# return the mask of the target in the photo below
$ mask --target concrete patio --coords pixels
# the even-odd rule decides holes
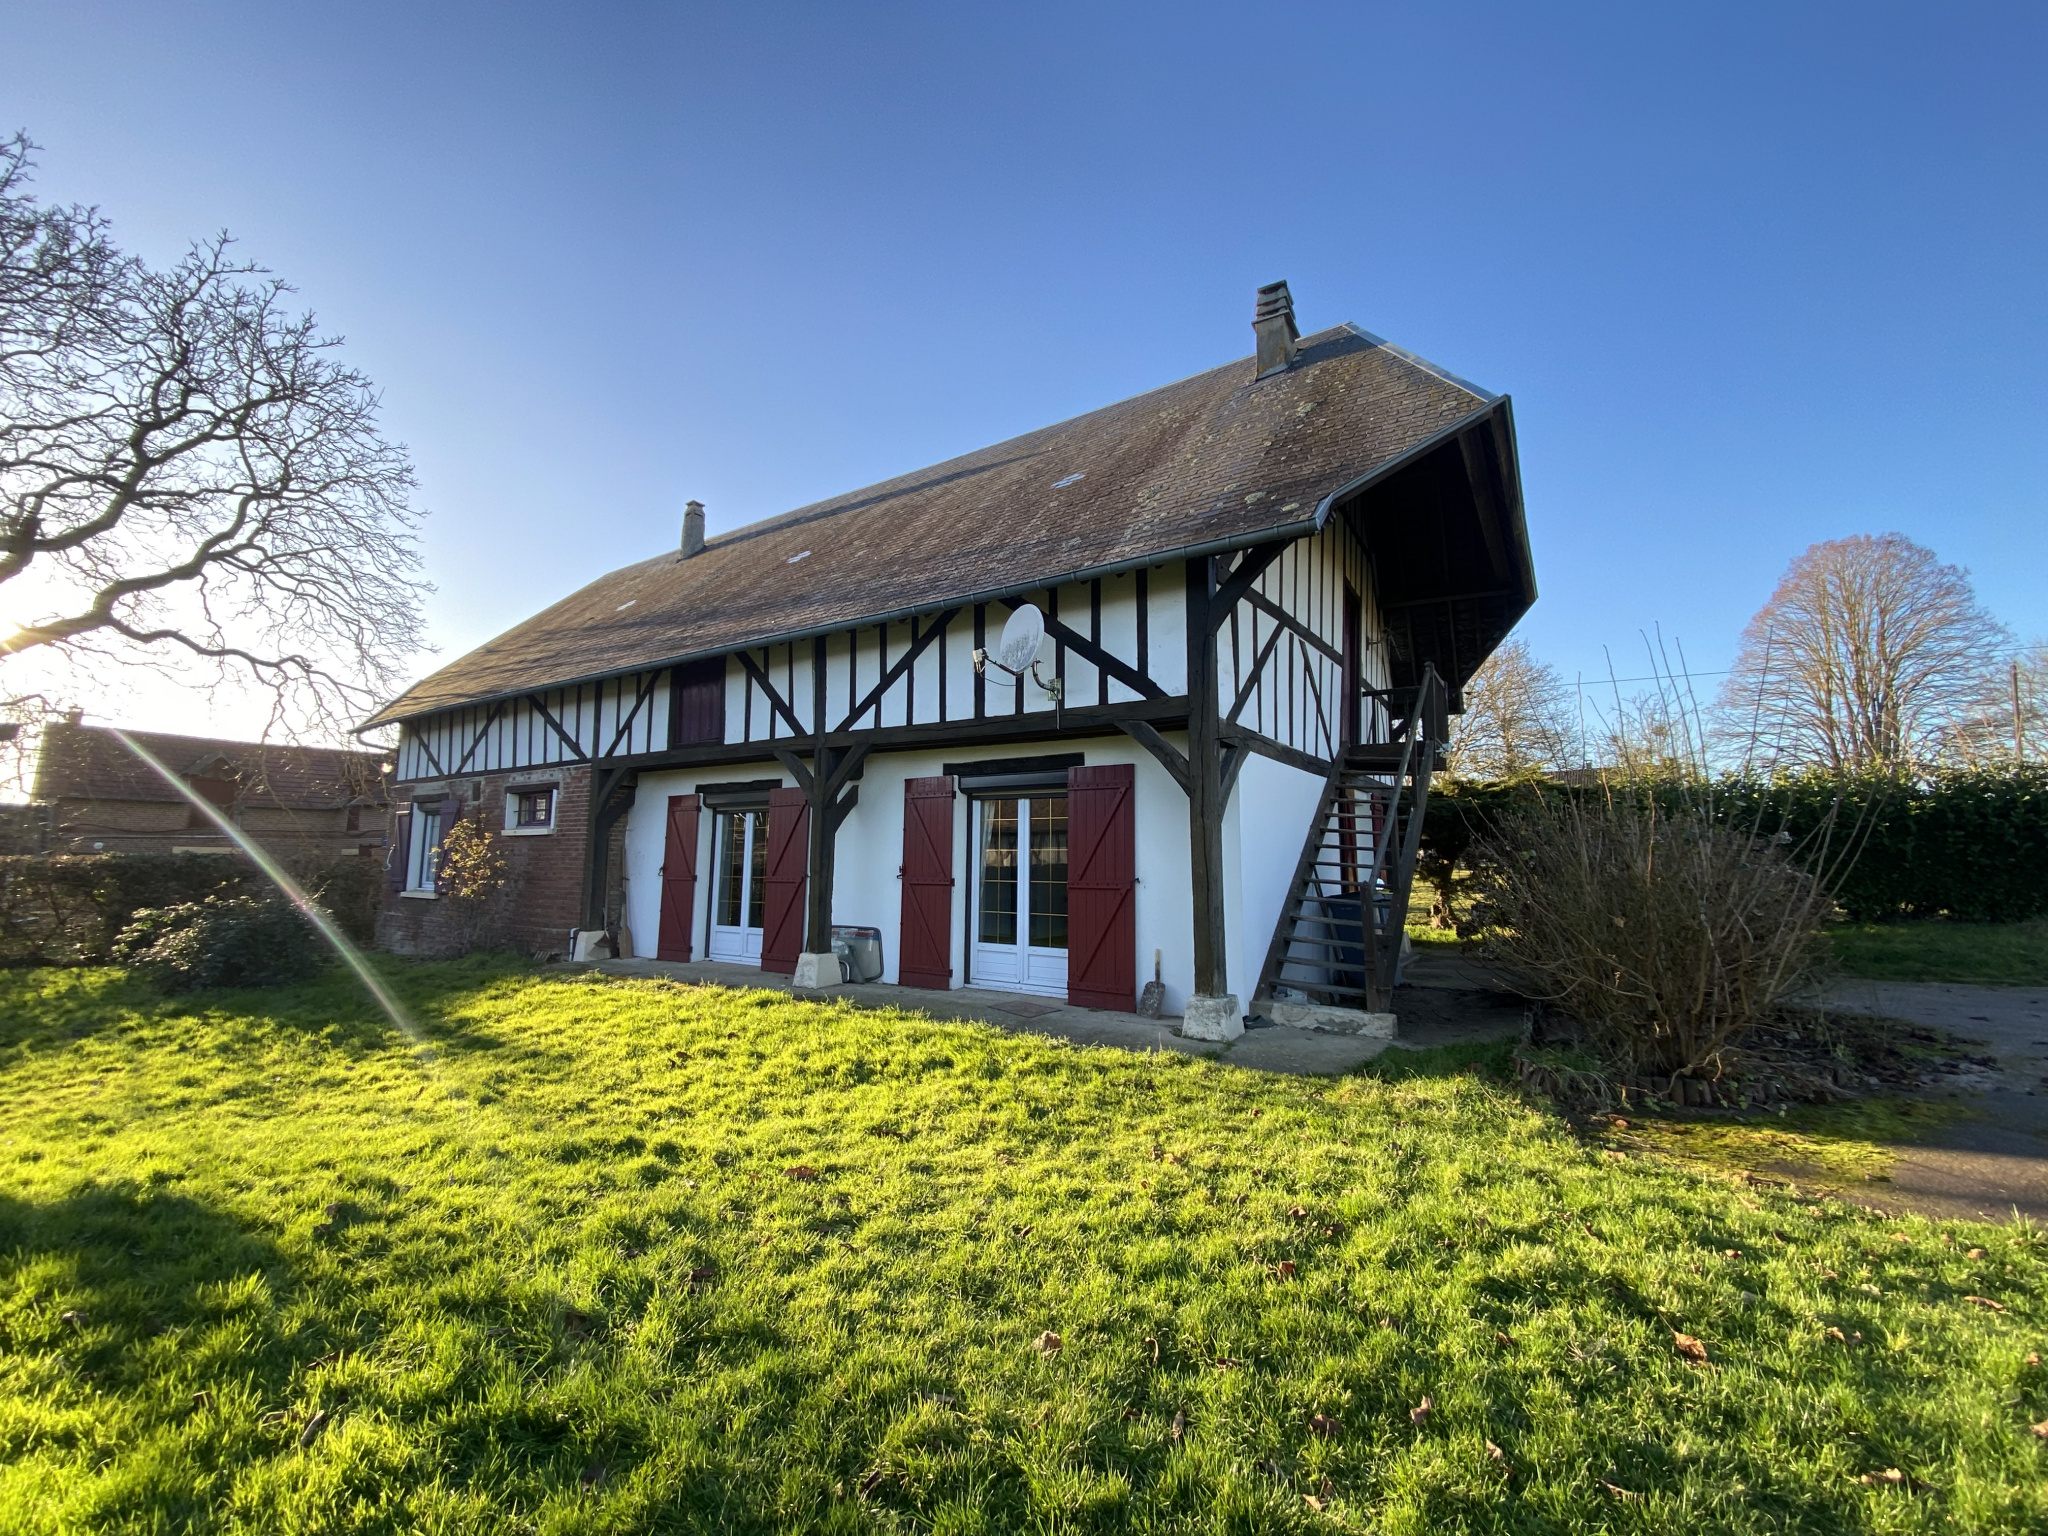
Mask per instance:
[[[788,977],[749,966],[709,961],[601,960],[585,966],[610,975],[653,977],[738,988],[771,988],[807,998],[842,997],[866,1007],[903,1009],[936,1019],[980,1022],[1016,1032],[1053,1036],[1082,1044],[1207,1056],[1253,1070],[1308,1075],[1339,1075],[1391,1049],[1420,1048],[1513,1035],[1520,1027],[1519,1010],[1482,1001],[1461,1008],[1458,1000],[1493,993],[1499,984],[1484,971],[1457,957],[1426,955],[1409,962],[1406,984],[1396,994],[1395,1013],[1409,1012],[1396,1041],[1259,1024],[1228,1045],[1181,1038],[1178,1018],[1143,1019],[1134,1014],[1073,1007],[1056,999],[971,987],[940,991],[878,983],[851,983],[820,991],[796,990]]]

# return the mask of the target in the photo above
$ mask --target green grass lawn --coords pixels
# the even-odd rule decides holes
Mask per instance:
[[[1844,925],[1831,931],[1830,938],[1839,968],[1848,975],[1876,980],[1978,983],[2048,986],[2048,921],[2001,924],[1933,920],[1884,924]]]
[[[1510,1088],[1439,1057],[1345,1080],[1283,1079],[1173,1055],[1141,1056],[760,994],[531,973],[480,962],[390,969],[431,1049],[409,1046],[343,982],[160,1003],[112,971],[0,975],[0,1528],[12,1532],[1285,1531],[2016,1532],[2048,1529],[2048,1381],[2048,1244],[2036,1230],[1882,1219],[1587,1144]]]

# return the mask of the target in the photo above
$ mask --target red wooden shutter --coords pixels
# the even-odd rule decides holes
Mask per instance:
[[[793,974],[803,945],[806,910],[810,811],[808,799],[801,789],[779,788],[770,791],[761,968],[765,971]]]
[[[701,798],[694,794],[668,797],[666,840],[661,877],[657,959],[683,962],[692,959]]]
[[[1069,909],[1068,995],[1070,1004],[1106,1010],[1136,1011],[1134,768],[1126,764],[1072,768],[1068,773]]]
[[[950,775],[906,780],[902,880],[902,909],[899,945],[899,984],[938,989],[951,988],[951,929],[955,786]]]

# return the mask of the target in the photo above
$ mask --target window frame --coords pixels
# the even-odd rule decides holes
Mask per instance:
[[[551,835],[556,831],[560,806],[560,784],[552,782],[542,783],[525,783],[508,785],[504,793],[503,830],[506,836],[532,836]],[[546,822],[537,824],[522,824],[518,818],[518,806],[523,797],[541,794],[548,795],[548,813]]]
[[[443,822],[442,802],[436,802],[430,808],[415,801],[409,812],[405,885],[402,895],[417,898],[433,898],[438,896],[436,880]]]

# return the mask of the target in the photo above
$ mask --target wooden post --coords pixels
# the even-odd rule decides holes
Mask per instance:
[[[1212,558],[1204,557],[1186,562],[1186,621],[1188,700],[1188,785],[1195,995],[1220,998],[1228,993],[1222,846],[1223,798],[1219,726],[1219,696],[1212,602],[1214,587]]]
[[[638,773],[629,767],[609,767],[597,762],[589,768],[590,796],[586,836],[582,928],[593,931],[606,928],[611,880],[610,837],[615,824],[633,807]]]
[[[827,746],[826,639],[821,634],[813,642],[813,748],[811,757],[810,808],[805,953],[826,954],[831,951],[831,934],[837,822],[833,814],[831,756]]]

